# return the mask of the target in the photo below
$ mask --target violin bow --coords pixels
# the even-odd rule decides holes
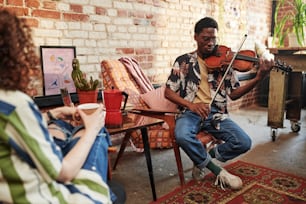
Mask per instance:
[[[247,37],[247,34],[245,34],[240,44],[238,51],[236,52],[235,53],[228,66],[226,69],[226,70],[220,82],[212,99],[209,104],[209,106],[210,108],[217,95],[228,73],[230,68],[234,62],[236,58],[244,43]]]

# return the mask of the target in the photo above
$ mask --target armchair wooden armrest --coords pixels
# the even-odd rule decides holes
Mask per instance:
[[[169,127],[171,139],[173,142],[175,139],[174,135],[175,119],[175,115],[179,112],[168,111],[156,109],[139,108],[135,108],[131,110],[131,112],[147,116],[164,120],[168,125]]]
[[[159,109],[145,108],[134,108],[130,111],[139,112],[151,113],[164,114],[176,114],[179,112],[177,111],[171,111]]]
[[[154,117],[154,116],[158,117],[161,116],[159,117],[169,116],[173,117],[179,112],[175,111],[176,112],[172,111],[168,111],[159,109],[140,108],[134,108],[129,112],[132,112],[138,114]]]
[[[167,123],[169,127],[170,135],[172,142],[176,145],[174,133],[175,123],[175,117],[178,112],[176,111],[167,111],[158,109],[140,108],[135,108],[131,110],[131,112],[151,117],[156,118],[163,120]]]

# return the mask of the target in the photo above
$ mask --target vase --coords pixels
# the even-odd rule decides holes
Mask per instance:
[[[79,101],[79,104],[90,103],[97,103],[98,91],[99,90],[91,90],[87,91],[77,90],[78,97]]]
[[[304,39],[302,43],[304,44],[302,45],[300,45],[298,41],[297,37],[295,33],[292,32],[288,34],[288,43],[289,47],[301,47],[306,44],[306,40]],[[306,29],[305,30],[306,32]]]
[[[299,45],[296,35],[293,33],[289,33],[288,36],[288,43],[289,47],[299,47]]]

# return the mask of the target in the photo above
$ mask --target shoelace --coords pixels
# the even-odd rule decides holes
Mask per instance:
[[[215,183],[216,187],[218,185],[220,185],[221,189],[225,191],[225,189],[227,185],[224,177],[223,179],[219,174],[216,179]]]
[[[205,171],[204,170],[200,170],[200,176],[203,177],[205,176]]]
[[[203,168],[202,170],[198,168],[195,170],[197,171],[192,173],[194,174],[198,174],[199,176],[199,177],[203,178],[205,176],[205,172]]]

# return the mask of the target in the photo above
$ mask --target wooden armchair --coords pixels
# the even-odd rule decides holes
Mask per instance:
[[[107,89],[113,86],[118,89],[126,91],[129,94],[128,103],[132,103],[134,107],[131,112],[160,119],[165,121],[170,128],[161,130],[167,133],[171,141],[171,145],[173,148],[177,166],[181,186],[185,184],[185,182],[182,162],[181,160],[181,156],[178,144],[176,142],[174,132],[176,111],[170,111],[158,109],[152,109],[144,102],[140,96],[142,94],[139,87],[136,82],[123,64],[118,60],[103,60],[101,63],[101,68],[103,80],[104,87]],[[201,133],[197,137],[202,141],[203,145],[214,144],[218,142],[211,134]],[[114,168],[117,164],[119,158],[117,158]],[[150,136],[150,129],[149,131],[149,138]]]
[[[178,144],[176,143],[174,131],[175,125],[175,118],[176,112],[169,112],[160,110],[148,109],[137,109],[137,108],[132,111],[136,113],[152,117],[158,118],[163,120],[168,124],[169,128],[169,133],[171,138],[177,166],[180,181],[182,187],[185,183],[183,168],[180,151],[179,148]],[[208,148],[220,142],[210,134],[205,132],[201,132],[199,133],[198,133],[197,137],[202,143],[204,145]]]

